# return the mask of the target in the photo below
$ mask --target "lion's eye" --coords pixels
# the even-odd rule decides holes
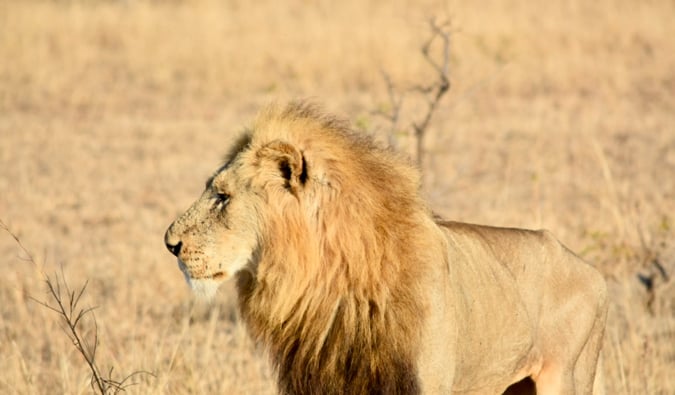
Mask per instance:
[[[214,206],[219,209],[221,209],[225,206],[226,206],[230,199],[230,195],[223,193],[217,193],[214,198]]]

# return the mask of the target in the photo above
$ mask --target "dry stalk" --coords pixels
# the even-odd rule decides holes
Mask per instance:
[[[63,324],[62,328],[75,348],[83,358],[91,373],[91,386],[94,391],[102,395],[115,394],[136,383],[130,381],[135,375],[146,374],[154,376],[151,372],[137,371],[118,380],[114,379],[112,366],[106,373],[102,372],[96,359],[96,355],[99,343],[97,322],[93,313],[95,307],[81,308],[81,301],[88,285],[88,280],[80,287],[76,289],[70,289],[62,269],[60,274],[56,273],[53,277],[44,273],[38,266],[29,250],[23,244],[18,236],[10,230],[4,222],[0,219],[0,228],[6,231],[16,242],[19,247],[26,256],[28,261],[40,272],[47,286],[48,301],[41,301],[28,295],[30,299],[34,301],[59,315]],[[90,323],[90,338],[86,337],[85,320]]]
[[[382,73],[387,89],[389,101],[389,111],[374,111],[376,115],[383,116],[390,124],[390,139],[395,134],[400,122],[404,98],[411,93],[421,94],[426,103],[426,109],[420,120],[412,122],[411,126],[415,144],[415,153],[418,166],[422,167],[424,163],[424,143],[426,134],[433,116],[436,111],[441,100],[450,89],[450,64],[451,34],[448,23],[438,23],[435,19],[430,19],[429,24],[432,36],[421,46],[421,52],[427,62],[435,72],[437,79],[428,85],[416,85],[401,92],[397,91],[389,75],[384,70]],[[431,46],[440,39],[442,54],[440,60],[436,60],[431,53]]]

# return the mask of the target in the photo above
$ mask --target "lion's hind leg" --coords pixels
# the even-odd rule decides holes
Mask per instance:
[[[604,385],[602,381],[600,353],[604,330],[604,314],[601,314],[594,323],[585,343],[578,354],[561,355],[557,356],[567,358],[557,360],[553,358],[545,360],[541,370],[534,378],[537,395],[592,395],[604,394]]]
[[[606,283],[600,273],[563,248],[562,255],[556,259],[549,276],[551,285],[547,291],[547,297],[542,305],[542,311],[548,312],[539,321],[539,345],[542,352],[543,362],[541,370],[534,377],[538,395],[589,395],[593,394],[596,371],[603,339],[608,303]]]
[[[542,369],[535,378],[536,395],[575,395],[574,371],[572,366],[566,366],[554,363],[545,363]]]
[[[602,361],[602,353],[598,360],[595,375],[593,387],[593,395],[605,395],[606,391],[605,387],[604,374],[604,365]]]
[[[574,369],[575,385],[577,394],[589,394],[600,395],[604,394],[604,383],[602,371],[603,368],[600,354],[602,346],[605,322],[604,315],[597,319],[592,331],[578,359]]]
[[[598,291],[599,298],[594,322],[592,328],[577,360],[574,369],[575,386],[577,394],[589,394],[600,395],[605,394],[603,374],[603,367],[601,353],[605,328],[608,307],[608,303],[606,287],[603,279],[602,286]]]
[[[604,320],[598,320],[575,363],[568,363],[559,364],[546,362],[535,379],[536,395],[604,395],[604,386],[600,353],[604,329]]]

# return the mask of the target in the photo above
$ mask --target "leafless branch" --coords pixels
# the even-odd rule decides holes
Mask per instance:
[[[386,84],[390,105],[390,112],[379,111],[375,113],[381,115],[391,123],[391,134],[395,133],[400,122],[404,96],[409,93],[421,94],[426,104],[426,110],[421,119],[412,122],[411,127],[416,146],[415,151],[417,163],[421,167],[424,162],[424,144],[425,136],[433,116],[436,111],[441,100],[450,89],[450,65],[451,35],[449,23],[439,23],[433,19],[428,22],[431,34],[428,40],[423,43],[421,50],[423,57],[435,72],[436,76],[435,80],[428,85],[416,85],[402,92],[397,92],[391,79],[386,72],[382,72],[383,78]],[[440,61],[436,59],[432,53],[431,48],[439,39],[442,52]]]
[[[38,266],[37,265],[32,255],[26,248],[22,243],[18,236],[10,230],[6,224],[1,220],[0,221],[0,228],[7,232],[15,241],[24,254],[27,256],[26,260],[33,264],[36,268]]]
[[[370,112],[373,115],[384,118],[389,123],[389,129],[387,134],[390,146],[396,146],[396,136],[399,132],[399,125],[401,116],[404,94],[398,92],[390,76],[381,68],[380,72],[385,83],[389,102],[388,105],[376,109]]]
[[[448,30],[447,24],[439,25],[432,18],[429,23],[432,34],[428,41],[423,45],[422,50],[424,57],[437,73],[437,81],[422,91],[427,99],[427,110],[421,121],[413,123],[417,146],[417,157],[419,165],[423,165],[424,138],[432,117],[436,110],[442,98],[451,86],[449,78],[450,46],[450,33]],[[434,60],[430,53],[430,48],[432,44],[436,39],[440,39],[442,42],[443,57],[440,63]]]
[[[88,280],[79,289],[71,289],[66,280],[63,268],[61,273],[56,273],[53,277],[41,272],[47,286],[49,301],[43,301],[36,299],[29,295],[30,299],[59,315],[64,325],[62,328],[76,349],[81,354],[91,373],[91,385],[93,390],[102,395],[115,394],[136,383],[126,383],[133,377],[139,374],[153,374],[145,371],[137,371],[119,380],[113,379],[113,368],[109,370],[107,375],[102,374],[96,359],[99,342],[98,327],[93,311],[96,307],[80,308],[81,301],[88,285]],[[31,263],[37,268],[37,265],[32,255],[25,247],[17,235],[10,230],[4,222],[0,219],[0,229],[4,230],[12,237]],[[83,326],[87,317],[91,317],[91,337],[89,342],[85,336]]]

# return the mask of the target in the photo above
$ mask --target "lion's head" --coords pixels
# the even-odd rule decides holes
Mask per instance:
[[[419,329],[414,320],[400,320],[395,317],[423,315],[423,300],[411,296],[421,291],[417,288],[426,266],[423,262],[437,260],[442,248],[424,248],[437,235],[429,233],[429,229],[437,229],[428,210],[418,194],[419,178],[417,171],[391,151],[377,146],[372,139],[350,130],[346,123],[324,115],[308,104],[296,103],[283,108],[272,107],[263,112],[227,156],[226,161],[207,182],[202,196],[168,228],[165,239],[168,249],[178,257],[180,267],[195,291],[210,295],[224,279],[237,277],[240,310],[254,337],[269,347],[282,376],[280,380],[290,393],[328,381],[344,380],[344,388],[395,385],[414,388],[414,370],[411,366]],[[320,366],[323,374],[308,377],[303,369]],[[395,330],[406,342],[386,338],[388,330]],[[355,324],[364,320],[371,323],[364,326]],[[370,381],[374,370],[379,380]],[[355,350],[347,357],[343,350]]]
[[[231,155],[226,164],[207,180],[205,190],[196,202],[170,226],[165,235],[165,242],[170,251],[178,258],[178,264],[188,282],[196,294],[209,298],[213,296],[219,284],[249,264],[259,245],[260,222],[259,207],[264,204],[260,195],[255,193],[245,180],[244,174],[248,158],[238,153],[250,143],[247,135],[237,144],[238,150]]]
[[[168,228],[165,237],[166,246],[178,259],[179,265],[189,283],[196,292],[211,295],[221,282],[244,270],[256,277],[271,268],[259,266],[260,260],[283,251],[284,273],[292,276],[296,270],[301,270],[297,281],[310,277],[312,271],[321,270],[314,263],[332,256],[353,252],[354,256],[335,256],[337,260],[373,262],[363,255],[380,252],[373,247],[380,241],[367,239],[377,237],[376,233],[347,238],[339,227],[346,225],[384,226],[395,208],[397,216],[406,215],[405,210],[417,209],[418,199],[407,191],[417,191],[417,173],[398,159],[384,162],[381,156],[395,156],[392,152],[374,147],[371,140],[351,132],[344,122],[320,114],[312,105],[295,103],[283,108],[272,107],[261,113],[251,129],[241,137],[226,157],[226,162],[207,180],[205,190],[197,201]],[[367,273],[357,273],[361,280],[367,280]],[[291,262],[297,263],[303,267],[289,267]],[[391,179],[397,179],[398,185],[391,185]],[[264,248],[273,244],[274,252]],[[340,224],[330,222],[340,217]]]

